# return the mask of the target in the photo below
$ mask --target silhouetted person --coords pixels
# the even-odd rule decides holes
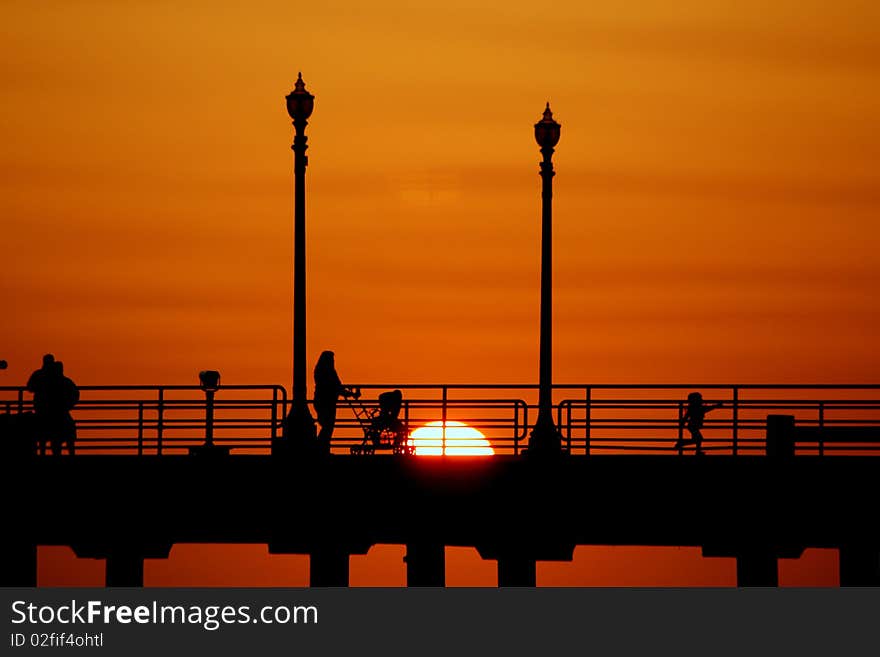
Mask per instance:
[[[31,374],[26,385],[26,389],[34,395],[34,403],[35,407],[40,402],[44,388],[43,383],[47,377],[52,375],[55,359],[53,354],[45,354],[42,359],[42,366]]]
[[[26,385],[26,389],[33,394],[33,405],[36,418],[38,451],[41,455],[45,454],[46,445],[50,438],[52,428],[50,420],[48,401],[50,396],[49,392],[53,377],[56,377],[55,359],[53,354],[44,354],[42,361],[42,366],[31,374]]]
[[[315,388],[313,404],[317,416],[317,420],[321,427],[318,436],[318,449],[329,453],[330,443],[336,420],[337,401],[340,395],[350,395],[355,396],[355,391],[342,385],[335,368],[335,362],[334,351],[323,351],[318,359],[314,372]]]
[[[679,439],[675,445],[676,449],[680,448],[687,443],[695,443],[695,455],[703,455],[702,446],[703,437],[701,432],[704,422],[706,413],[722,406],[721,402],[713,404],[704,404],[701,393],[697,392],[693,392],[688,395],[688,405],[684,416],[681,420],[681,424],[687,428],[691,435],[691,439],[687,440]]]
[[[79,389],[72,380],[64,375],[62,362],[57,361],[52,364],[51,371],[44,381],[45,387],[44,391],[45,399],[43,413],[45,418],[44,423],[51,444],[53,455],[60,456],[65,445],[70,455],[74,455],[74,444],[76,436],[76,426],[70,412],[79,400]]]

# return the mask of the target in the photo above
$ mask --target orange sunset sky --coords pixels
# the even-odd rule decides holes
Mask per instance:
[[[0,9],[3,59],[0,167],[2,234],[0,356],[10,361],[0,384],[22,385],[45,351],[55,352],[78,384],[194,383],[199,369],[219,368],[225,383],[290,383],[292,292],[292,127],[283,102],[300,69],[317,102],[308,130],[308,348],[310,369],[322,349],[334,349],[341,378],[350,382],[537,382],[540,207],[539,155],[532,128],[548,99],[563,128],[554,160],[554,378],[556,382],[876,382],[880,359],[877,349],[880,181],[880,6],[872,0],[710,0],[534,3],[530,1],[214,2],[6,1]],[[698,551],[579,548],[574,564],[539,565],[539,583],[734,583],[733,560],[700,560]],[[218,561],[246,559],[254,565],[239,583],[305,584],[306,557],[267,557],[259,547],[209,548]],[[199,566],[202,547],[177,547],[168,562],[147,565],[147,583],[238,583]],[[402,547],[386,547],[352,561],[353,583],[403,583]],[[63,548],[41,549],[42,583],[101,580],[94,561],[77,565]],[[781,568],[781,583],[836,583],[836,554],[815,551]],[[449,583],[494,583],[494,563],[452,549]]]

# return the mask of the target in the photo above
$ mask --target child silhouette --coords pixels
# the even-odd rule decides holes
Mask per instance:
[[[703,426],[706,413],[722,406],[721,402],[713,404],[704,404],[701,393],[697,392],[693,392],[688,395],[687,401],[688,401],[687,409],[684,415],[681,419],[681,426],[686,426],[691,435],[691,439],[687,440],[681,439],[677,440],[675,444],[675,449],[680,449],[687,443],[695,443],[695,455],[699,456],[703,456],[702,445],[703,437],[701,431]]]

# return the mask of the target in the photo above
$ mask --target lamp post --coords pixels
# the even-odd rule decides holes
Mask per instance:
[[[540,174],[542,178],[542,238],[541,267],[540,334],[539,375],[539,394],[538,415],[529,440],[529,452],[537,454],[551,454],[560,452],[560,441],[552,416],[552,180],[554,173],[551,157],[559,140],[561,125],[554,120],[548,102],[542,118],[535,126],[535,138],[541,149],[543,159],[540,165]]]
[[[305,176],[308,159],[306,155],[307,145],[305,129],[314,106],[314,96],[307,91],[300,72],[294,90],[286,96],[286,106],[296,132],[292,148],[294,152],[295,195],[294,224],[294,301],[293,324],[293,384],[291,409],[284,426],[288,446],[310,446],[315,436],[315,423],[307,404],[306,369],[306,298],[305,203]]]

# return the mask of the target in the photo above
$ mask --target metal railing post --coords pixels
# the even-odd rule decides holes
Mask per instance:
[[[143,456],[143,426],[144,414],[143,401],[138,402],[138,424],[137,447],[137,452],[138,456]]]
[[[684,446],[683,448],[684,427],[683,423],[684,411],[684,403],[680,401],[678,403],[678,449],[679,455],[683,454]]]
[[[592,387],[587,387],[585,397],[586,412],[585,423],[585,454],[589,456],[591,452],[591,419]]]
[[[824,402],[819,402],[819,410],[818,425],[820,429],[824,429],[824,424],[825,406]],[[824,437],[823,439],[824,432],[820,431],[819,435],[818,448],[818,456],[824,456]]]
[[[447,409],[448,388],[445,384],[442,388],[442,426],[441,430],[442,446],[441,454],[445,456],[447,447],[446,442]]]
[[[18,412],[20,415],[23,411],[24,401],[24,390],[20,388],[18,391],[17,400],[18,398]]]
[[[733,393],[732,397],[733,401],[732,418],[733,425],[732,432],[732,453],[735,457],[738,453],[738,429],[739,407],[739,388],[735,386],[733,389]]]
[[[404,399],[404,430],[406,437],[407,444],[406,445],[407,449],[405,453],[414,453],[415,449],[415,445],[410,436],[409,423],[409,399]]]
[[[161,455],[163,447],[164,417],[164,388],[159,387],[158,392],[157,415],[157,455]]]
[[[270,445],[274,445],[277,438],[277,407],[278,389],[274,387],[272,388],[273,394],[271,412],[271,426],[270,437],[271,441]]]
[[[571,454],[572,426],[572,420],[573,408],[571,400],[566,401],[567,407],[567,412],[566,433],[567,445],[568,453]],[[557,424],[561,427],[561,412],[560,414],[560,420]]]
[[[514,454],[516,457],[519,453],[519,403],[517,399],[513,403],[514,416],[513,439],[513,448]]]

